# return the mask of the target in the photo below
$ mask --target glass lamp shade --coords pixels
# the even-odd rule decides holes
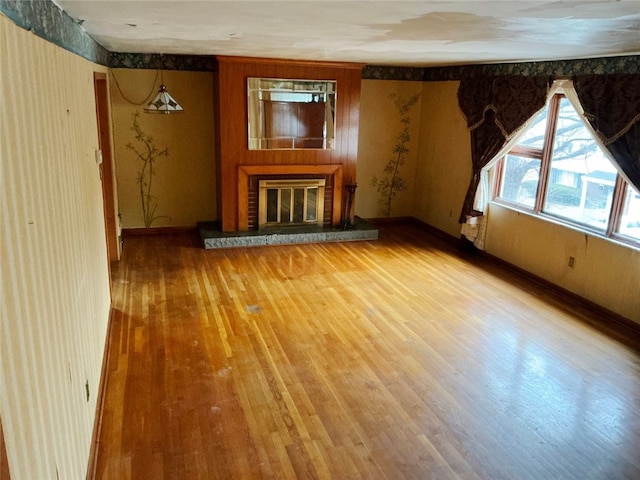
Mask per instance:
[[[158,93],[156,96],[143,110],[147,113],[162,113],[164,114],[179,113],[183,112],[183,107],[167,92],[165,85],[161,85]]]

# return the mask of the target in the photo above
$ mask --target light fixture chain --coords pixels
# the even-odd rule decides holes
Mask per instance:
[[[144,100],[138,103],[129,99],[123,92],[118,82],[114,71],[111,69],[111,74],[114,80],[115,86],[116,84],[117,89],[124,100],[133,105],[139,106],[147,104],[155,92],[159,74],[160,74],[160,70],[156,70],[156,75],[151,89],[149,93]]]

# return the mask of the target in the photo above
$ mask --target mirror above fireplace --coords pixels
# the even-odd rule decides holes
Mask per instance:
[[[295,149],[334,149],[336,127],[335,122],[336,114],[336,81],[328,80],[303,80],[260,78],[251,77],[247,79],[248,111],[248,150]]]

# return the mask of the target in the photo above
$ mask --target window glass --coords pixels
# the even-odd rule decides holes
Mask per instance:
[[[619,233],[637,240],[640,240],[640,193],[632,188],[633,187],[627,185],[623,206],[619,229]]]
[[[505,158],[503,166],[503,178],[501,186],[500,197],[511,202],[532,208],[534,207],[535,203],[540,174],[540,160],[516,155],[509,154]]]
[[[544,211],[551,214],[601,230],[606,230],[611,208],[617,172],[611,163],[595,142],[570,103],[565,97],[561,99],[553,151],[551,159]]]
[[[518,141],[518,145],[531,148],[542,149],[544,144],[545,134],[548,115],[548,105],[546,105],[543,110],[539,113],[526,132],[524,132]]]
[[[561,94],[556,94],[519,139],[518,143],[499,163],[497,178],[498,186],[496,198],[535,214],[545,213],[564,223],[583,227],[607,237],[616,236],[618,240],[640,246],[640,193],[622,180],[614,165],[609,158],[600,148],[567,98]],[[616,185],[619,180],[623,188],[616,190]],[[539,186],[542,181],[544,188]]]

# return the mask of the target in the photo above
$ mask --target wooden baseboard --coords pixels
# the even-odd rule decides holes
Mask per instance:
[[[369,218],[363,219],[367,222],[373,225],[377,225],[400,224],[406,224],[412,222],[413,217],[402,216],[400,217],[379,217]]]
[[[96,475],[97,461],[97,457],[102,425],[102,421],[104,413],[104,406],[106,395],[108,369],[112,343],[111,345],[114,309],[110,308],[105,341],[98,392],[92,437],[87,470],[86,480],[94,480]]]
[[[414,217],[409,217],[409,223],[433,236],[438,238],[448,244],[467,252],[474,250],[476,250],[472,243],[461,236],[459,237],[454,236],[422,221]]]
[[[159,235],[170,234],[193,233],[197,232],[197,226],[169,226],[167,227],[160,227],[138,228],[123,228],[121,232],[122,237],[136,236],[143,235]]]
[[[479,251],[480,257],[488,262],[501,266],[530,281],[537,284],[562,299],[569,305],[574,306],[596,314],[600,319],[594,320],[589,317],[585,317],[586,321],[597,329],[606,333],[632,347],[640,350],[640,324],[562,287],[532,273],[484,251]]]
[[[589,321],[591,325],[632,347],[640,350],[640,324],[608,309],[545,279],[484,251],[478,249],[470,242],[462,237],[458,238],[410,216],[408,222],[419,228],[468,254],[472,253],[487,262],[497,265],[539,285],[577,308],[581,308],[594,313],[603,320],[597,322]]]

